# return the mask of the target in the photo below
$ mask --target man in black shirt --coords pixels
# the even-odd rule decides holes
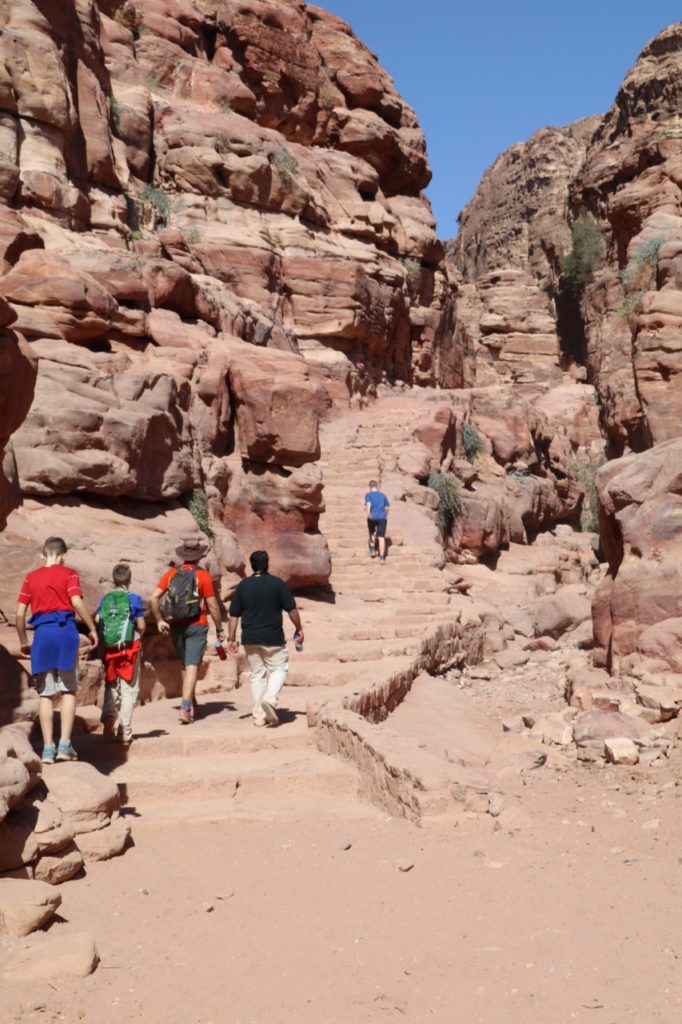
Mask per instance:
[[[280,693],[288,674],[288,655],[282,623],[282,612],[286,610],[303,643],[303,629],[295,600],[283,580],[269,574],[269,556],[264,550],[251,553],[250,559],[253,575],[238,584],[229,609],[228,651],[235,655],[238,650],[236,635],[238,620],[242,620],[241,638],[245,649],[250,677],[253,706],[253,721],[256,726],[279,725],[276,708]]]

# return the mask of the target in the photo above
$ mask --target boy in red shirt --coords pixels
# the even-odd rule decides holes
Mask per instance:
[[[171,581],[178,571],[176,567],[169,569],[160,580],[151,596],[151,606],[160,634],[169,632],[180,658],[182,669],[182,697],[179,721],[183,725],[193,722],[196,714],[195,693],[199,668],[206,649],[208,632],[208,613],[214,623],[218,641],[224,641],[220,608],[216,597],[212,578],[205,569],[199,568],[198,563],[208,553],[208,545],[199,539],[182,543],[175,552],[181,563],[180,570],[194,572],[196,595],[196,612],[188,617],[169,622],[165,620],[160,601],[168,591]]]
[[[41,548],[44,566],[28,574],[24,581],[18,600],[16,623],[22,653],[31,654],[31,669],[34,683],[39,695],[39,718],[43,739],[42,763],[47,764],[78,759],[71,742],[71,736],[75,715],[78,680],[77,666],[79,637],[75,616],[76,611],[87,627],[93,646],[99,643],[94,623],[84,604],[78,572],[63,565],[68,548],[61,537],[49,537]],[[61,697],[61,734],[58,749],[53,742],[53,704],[56,697]],[[34,629],[33,644],[29,643],[26,627],[26,616],[29,605],[32,613],[30,624]]]

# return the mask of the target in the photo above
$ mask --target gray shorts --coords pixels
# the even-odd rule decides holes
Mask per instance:
[[[191,624],[184,626],[171,626],[171,636],[179,656],[183,668],[190,666],[199,666],[206,650],[208,633],[208,627],[196,624]]]
[[[36,674],[33,678],[33,683],[40,697],[53,697],[65,693],[76,693],[78,688],[78,670],[76,669],[70,671],[62,670],[51,670]]]

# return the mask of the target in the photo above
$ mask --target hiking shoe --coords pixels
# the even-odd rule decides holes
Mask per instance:
[[[57,751],[56,745],[45,745],[42,752],[41,758],[42,764],[54,764]]]
[[[56,762],[74,761],[78,760],[78,756],[70,741],[64,742],[60,741],[56,756]]]
[[[257,727],[265,727],[267,724],[267,722],[263,720],[257,719],[253,716],[252,721],[254,726]]]
[[[108,717],[103,720],[103,739],[106,741],[111,742],[118,738],[115,728],[115,717]]]
[[[126,748],[132,743],[133,735],[131,730],[125,731],[122,724],[119,724],[116,734],[116,741]]]
[[[279,720],[277,712],[274,706],[266,700],[262,700],[260,705],[265,717],[267,725],[272,726],[279,726]]]
[[[191,724],[193,721],[193,715],[191,705],[189,708],[181,707],[179,714],[178,720],[180,724]]]
[[[372,558],[376,557],[377,553],[377,551],[376,547],[370,544],[369,547],[369,556]]]
[[[386,558],[383,556],[382,555],[379,559],[379,563],[382,564],[386,564]]]

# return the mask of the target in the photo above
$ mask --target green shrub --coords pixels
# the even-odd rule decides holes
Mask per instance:
[[[210,538],[214,537],[210,524],[210,516],[208,498],[206,492],[201,489],[195,489],[182,496],[180,500],[190,513],[203,533]]]
[[[184,238],[188,245],[193,245],[197,244],[201,241],[202,237],[202,233],[199,228],[194,227],[187,230],[184,234]]]
[[[580,525],[582,531],[599,533],[598,497],[595,481],[596,472],[603,463],[603,458],[596,458],[576,452],[569,457],[567,468],[569,476],[581,486],[585,494],[581,514]]]
[[[596,270],[603,264],[606,254],[606,243],[598,223],[590,213],[583,210],[571,226],[572,248],[562,261],[562,274],[565,284],[574,291],[580,291],[591,278]]]
[[[429,477],[426,485],[438,494],[440,501],[438,513],[440,529],[445,533],[450,533],[455,522],[462,516],[464,508],[460,481],[454,475],[432,472]]]
[[[167,226],[171,213],[171,201],[164,189],[146,183],[141,195],[142,214],[141,219],[144,224],[154,229]]]
[[[420,261],[413,257],[405,257],[401,260],[406,271],[407,276],[409,281],[418,281],[421,276],[422,267]]]
[[[158,77],[155,73],[150,73],[145,76],[145,81],[150,91],[155,93],[161,92],[163,88]]]
[[[283,143],[279,143],[275,150],[268,153],[268,160],[271,165],[281,171],[289,177],[293,177],[298,169],[298,163],[293,155]]]
[[[231,113],[233,110],[230,99],[227,95],[221,95],[216,98],[215,102],[219,109],[222,113],[227,114]]]
[[[475,425],[471,423],[465,423],[462,430],[462,441],[465,456],[470,463],[473,463],[475,458],[484,450],[484,441]]]
[[[620,311],[629,321],[639,313],[645,293],[655,287],[657,278],[659,252],[663,239],[659,236],[646,239],[638,247],[621,273],[621,282],[624,293],[624,300]]]
[[[126,2],[120,5],[113,13],[112,18],[118,24],[132,31],[134,35],[138,34],[143,24],[143,14],[135,5]]]
[[[139,229],[134,229],[131,233],[131,238],[134,240],[140,240],[144,238],[143,231]]]
[[[121,112],[122,114],[121,104],[115,96],[112,96],[112,122],[114,126],[114,131],[118,133],[119,129],[121,126]]]

